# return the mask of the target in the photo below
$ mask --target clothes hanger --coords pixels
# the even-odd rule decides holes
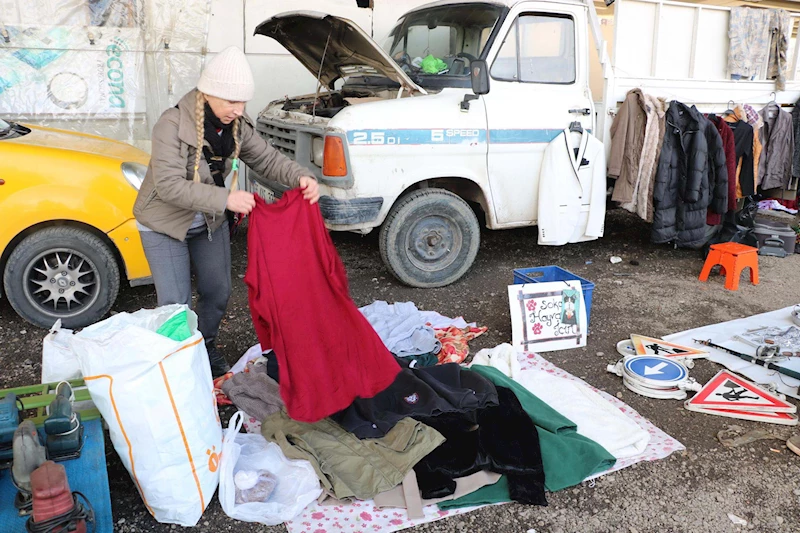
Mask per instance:
[[[735,103],[733,100],[729,100],[727,106],[728,104],[728,108],[727,110],[723,112],[722,116],[725,117],[725,116],[729,116],[735,113],[734,109],[733,108],[735,107]]]
[[[578,121],[572,121],[569,126],[569,130],[570,132],[579,133],[583,133],[583,129],[581,123]]]

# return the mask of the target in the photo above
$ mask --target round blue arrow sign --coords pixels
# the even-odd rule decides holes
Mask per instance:
[[[681,381],[687,378],[688,374],[686,367],[679,363],[664,357],[647,355],[633,357],[625,361],[624,365],[627,371],[637,376],[656,381],[668,382],[671,381]]]

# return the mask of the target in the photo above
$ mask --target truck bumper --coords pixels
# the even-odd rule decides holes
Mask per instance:
[[[345,226],[361,224],[371,222],[377,219],[383,204],[383,197],[374,197],[347,199],[338,199],[328,196],[321,196],[319,202],[321,212],[325,222],[331,225],[340,225]]]

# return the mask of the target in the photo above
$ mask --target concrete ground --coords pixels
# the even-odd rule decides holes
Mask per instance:
[[[513,268],[557,264],[595,283],[588,347],[544,354],[547,359],[593,385],[619,397],[688,448],[661,461],[640,464],[580,486],[549,495],[549,507],[499,506],[415,528],[419,532],[450,531],[507,533],[544,532],[727,532],[745,530],[764,532],[800,532],[800,459],[779,440],[762,440],[731,449],[720,444],[717,434],[735,424],[743,431],[766,428],[786,439],[795,429],[687,412],[677,400],[651,400],[628,391],[617,377],[606,372],[606,365],[617,360],[615,344],[633,333],[658,336],[772,310],[799,303],[800,258],[760,258],[760,285],[752,286],[743,279],[739,291],[726,291],[719,275],[702,284],[697,279],[703,262],[698,253],[649,244],[649,227],[631,215],[618,210],[609,213],[603,240],[554,248],[538,247],[535,228],[483,233],[481,251],[469,274],[455,285],[439,289],[413,289],[400,285],[380,263],[376,236],[334,235],[334,239],[346,266],[355,303],[361,306],[376,300],[417,302],[418,307],[468,319],[489,327],[489,332],[471,343],[471,352],[511,340],[506,284],[511,282]],[[44,332],[19,320],[6,301],[0,301],[0,388],[37,382],[40,375],[41,343]],[[234,240],[234,292],[220,338],[223,351],[231,362],[257,341],[250,320],[243,277],[246,261],[245,237],[241,235]],[[158,524],[149,515],[115,452],[108,450],[108,468],[116,531],[168,531],[177,527]],[[272,528],[236,522],[225,517],[215,497],[196,529],[205,532],[284,532],[283,526]],[[156,304],[153,287],[124,288],[113,311],[132,311]],[[702,359],[690,374],[703,383],[722,367]],[[746,519],[747,526],[734,525],[727,513]],[[612,265],[608,260],[613,254],[623,258],[622,264]]]

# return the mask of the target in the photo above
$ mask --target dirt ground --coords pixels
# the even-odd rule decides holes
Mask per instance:
[[[752,286],[743,279],[738,292],[726,291],[719,275],[702,284],[697,278],[703,263],[698,253],[649,244],[649,227],[632,216],[618,210],[609,213],[603,240],[554,248],[538,247],[535,228],[496,232],[484,230],[480,255],[468,275],[455,285],[439,289],[411,289],[396,282],[380,262],[376,235],[335,234],[334,239],[346,266],[355,303],[362,306],[376,300],[415,302],[421,308],[467,319],[489,327],[489,332],[471,343],[471,352],[511,340],[506,286],[512,282],[512,269],[557,264],[595,283],[588,347],[544,354],[547,359],[593,385],[619,397],[688,448],[661,461],[640,464],[577,487],[548,495],[548,507],[496,506],[413,529],[419,532],[449,531],[509,533],[542,532],[727,532],[747,529],[762,532],[800,532],[800,459],[779,440],[761,440],[738,448],[726,448],[717,440],[717,433],[735,424],[746,430],[763,427],[787,438],[795,429],[687,412],[680,401],[648,399],[625,390],[620,378],[606,372],[606,365],[617,360],[615,344],[633,333],[658,336],[772,310],[799,303],[800,258],[760,258],[760,285]],[[0,301],[0,388],[38,382],[44,332],[19,320],[6,301]],[[239,234],[234,242],[234,292],[220,337],[223,351],[232,363],[256,340],[249,314],[243,277],[246,263],[245,237]],[[177,527],[157,524],[149,515],[115,452],[108,450],[108,468],[116,532],[167,531]],[[271,528],[228,520],[215,497],[196,529],[205,532],[285,531],[283,526]],[[124,288],[113,311],[131,311],[156,305],[153,287]],[[722,367],[702,359],[690,374],[703,383]],[[727,513],[746,519],[747,526],[734,525]],[[613,254],[623,258],[622,264],[612,265],[608,260]],[[225,410],[224,421],[232,414]]]

